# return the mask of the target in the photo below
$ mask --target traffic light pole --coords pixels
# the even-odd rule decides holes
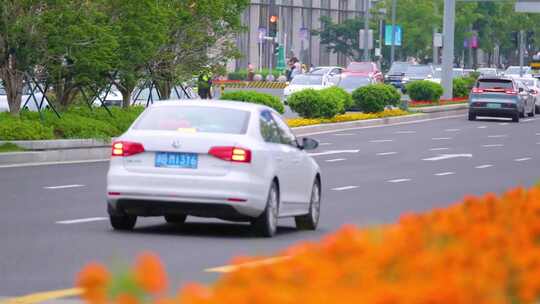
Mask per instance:
[[[523,77],[524,71],[523,72],[524,58],[524,47],[525,41],[524,43],[525,37],[525,35],[524,30],[520,30],[519,33],[519,57],[520,73],[520,77]]]
[[[370,9],[370,4],[371,0],[365,0],[365,4],[364,6],[365,10],[364,15],[365,16],[364,21],[364,61],[370,61],[369,46],[369,41],[368,43],[369,37],[369,29]]]
[[[392,26],[391,47],[390,63],[392,64],[395,60],[395,41],[396,27],[395,29],[396,23],[396,12],[397,0],[392,0],[391,17]]]
[[[443,47],[442,70],[442,82],[444,90],[443,97],[445,99],[451,99],[453,95],[453,81],[452,76],[453,72],[454,50],[455,5],[455,0],[444,0],[444,15],[443,30],[444,40]]]

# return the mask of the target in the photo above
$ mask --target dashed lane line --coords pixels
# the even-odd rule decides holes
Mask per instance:
[[[357,134],[354,133],[336,133],[338,134],[334,134],[334,136],[353,136]]]
[[[324,160],[327,162],[337,162],[347,160],[343,158],[336,158],[338,159],[334,159]]]
[[[92,222],[99,221],[103,221],[109,219],[106,217],[93,217],[89,218],[83,218],[79,219],[67,220],[57,221],[56,224],[74,224]]]
[[[375,154],[378,156],[384,156],[397,154],[397,152],[393,152],[393,151],[391,152],[383,152]]]
[[[397,131],[393,133],[395,134],[415,134],[418,132],[416,131],[409,130],[406,130],[402,131]]]
[[[347,153],[357,153],[359,152],[358,148],[357,150],[335,150],[320,152],[314,153],[310,153],[307,155],[314,156],[319,156],[336,154]]]
[[[331,190],[337,191],[341,191],[350,190],[358,188],[358,186],[343,186],[345,187],[340,187],[332,188]]]
[[[393,183],[399,183],[411,181],[411,179],[407,178],[403,178],[401,179],[395,179],[389,180],[386,182]]]
[[[506,134],[499,134],[497,135],[489,135],[486,137],[491,138],[504,138],[509,136]]]
[[[494,166],[490,164],[484,164],[486,165],[481,165],[474,167],[477,169],[484,169],[489,168]]]
[[[453,175],[456,173],[454,172],[442,172],[434,174],[436,176],[444,176]]]
[[[58,299],[78,296],[82,294],[83,290],[79,288],[73,288],[69,289],[56,290],[43,292],[34,293],[23,296],[11,298],[0,302],[2,304],[34,304]]]
[[[460,129],[454,128],[456,129],[445,129],[445,132],[458,132],[462,130]]]
[[[450,140],[453,138],[449,137],[435,137],[437,138],[433,138],[431,139],[435,141],[444,140]]]
[[[527,161],[533,159],[530,157],[523,157],[525,158],[520,158],[514,159],[514,161],[519,162]]]
[[[449,150],[450,148],[445,147],[442,147],[438,148],[432,148],[428,150],[430,151],[440,151]]]
[[[77,188],[84,187],[84,185],[80,184],[72,184],[70,185],[51,186],[47,186],[43,187],[45,189],[49,190],[64,189]]]
[[[488,127],[486,126],[479,126],[476,128],[481,129],[485,129]]]
[[[326,143],[319,143],[319,146],[325,146],[332,145],[332,143],[328,143],[324,142]]]
[[[481,146],[487,148],[496,147],[502,147],[505,145],[503,144],[485,144],[487,145],[483,145]]]
[[[380,143],[391,142],[394,140],[392,139],[380,139],[376,140],[371,140],[368,142],[373,143]]]

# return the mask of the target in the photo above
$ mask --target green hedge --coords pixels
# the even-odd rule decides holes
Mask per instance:
[[[70,139],[87,138],[108,139],[111,137],[116,137],[124,133],[144,109],[141,107],[132,107],[128,109],[123,109],[114,107],[110,109],[115,116],[111,117],[104,108],[96,108],[92,110],[86,107],[73,107],[60,114],[62,118],[58,118],[52,111],[43,111],[43,121],[41,121],[39,113],[26,111],[21,112],[20,117],[16,118],[11,116],[7,113],[0,113],[0,140],[31,140],[54,139]]]
[[[438,102],[443,93],[443,88],[440,84],[429,81],[421,80],[423,81],[414,81],[406,85],[406,89],[411,99],[415,101],[427,101]]]
[[[342,88],[335,86],[334,86],[321,90],[321,93],[331,95],[329,94],[336,96],[342,108],[339,113],[344,113],[348,110],[349,110],[354,107],[354,102],[352,98],[352,95]]]
[[[332,118],[343,111],[343,103],[341,103],[339,97],[336,95],[329,94],[329,92],[323,92],[312,89],[306,89],[292,94],[288,99],[288,103],[292,110],[299,114],[301,117],[308,118]]]
[[[376,113],[384,111],[386,106],[396,106],[399,104],[401,96],[397,90],[393,86],[389,85],[379,84],[375,84],[359,88],[353,91],[352,97],[355,104],[355,108],[365,113]]]
[[[453,97],[456,98],[464,98],[468,96],[469,95],[469,91],[468,84],[466,80],[462,78],[455,78],[457,79],[453,79]]]
[[[246,102],[265,105],[270,107],[274,109],[280,113],[283,114],[285,110],[283,105],[279,98],[270,94],[256,92],[254,91],[231,91],[227,92],[224,92],[219,99],[224,100],[229,100]]]

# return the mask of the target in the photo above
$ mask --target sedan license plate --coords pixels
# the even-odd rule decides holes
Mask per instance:
[[[487,106],[487,108],[493,109],[497,109],[501,108],[501,104],[497,103],[488,103]]]
[[[198,155],[194,153],[187,153],[165,152],[157,152],[155,156],[155,167],[170,168],[179,168],[196,169],[198,165]]]

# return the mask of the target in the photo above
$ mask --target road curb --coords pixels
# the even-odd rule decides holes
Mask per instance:
[[[67,163],[103,160],[109,158],[111,152],[110,143],[102,140],[84,139],[78,140],[55,140],[33,141],[1,141],[0,143],[11,142],[33,151],[0,153],[0,167],[10,167]],[[427,119],[450,117],[465,114],[466,108],[461,105],[461,107],[447,107],[434,111],[394,117],[346,122],[322,124],[292,128],[293,132],[298,136],[303,136],[321,133],[338,132],[342,130],[369,127],[373,127],[406,123],[420,122]]]

